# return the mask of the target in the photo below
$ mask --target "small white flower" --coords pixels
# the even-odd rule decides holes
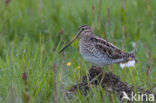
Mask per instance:
[[[131,67],[135,67],[135,60],[131,60],[131,61],[126,62],[128,63],[120,63],[120,67],[123,69],[125,67],[129,67],[127,68]]]
[[[126,64],[120,63],[120,67],[123,69],[124,68]]]

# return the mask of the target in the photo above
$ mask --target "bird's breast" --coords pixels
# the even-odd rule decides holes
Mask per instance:
[[[93,43],[89,42],[85,42],[81,40],[80,39],[79,46],[79,51],[81,55],[85,60],[94,64],[97,64],[98,66],[103,65],[103,60],[101,60],[102,55],[101,54],[100,52],[95,49],[97,48],[95,48]]]

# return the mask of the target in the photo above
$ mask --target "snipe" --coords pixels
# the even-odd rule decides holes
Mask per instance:
[[[80,37],[79,46],[79,51],[82,56],[85,60],[94,64],[97,66],[98,66],[102,67],[106,65],[118,63],[127,62],[130,60],[131,60],[135,59],[135,55],[132,53],[127,53],[123,51],[111,43],[106,40],[95,35],[94,34],[92,28],[86,25],[84,25],[79,27],[77,35],[62,49],[61,49],[59,53],[60,53],[66,48],[75,40],[79,37]]]

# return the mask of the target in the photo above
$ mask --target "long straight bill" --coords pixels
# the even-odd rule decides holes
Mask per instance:
[[[60,50],[59,53],[63,52],[71,43],[77,39],[80,34],[80,30],[76,35],[69,43],[65,45],[65,47]]]

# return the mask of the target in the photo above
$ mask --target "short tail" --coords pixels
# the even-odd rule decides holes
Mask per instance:
[[[126,53],[124,56],[125,61],[124,59],[123,63],[133,60],[135,60],[137,63],[136,56],[134,53]]]
[[[131,58],[135,58],[137,56],[133,53],[126,53],[126,56]]]

